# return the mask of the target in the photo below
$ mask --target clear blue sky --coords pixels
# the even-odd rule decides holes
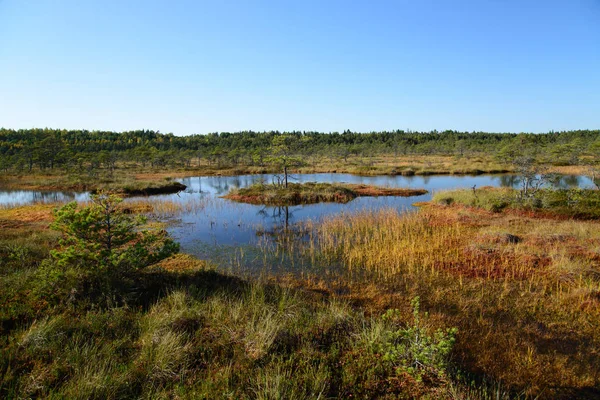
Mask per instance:
[[[114,130],[151,129],[182,134],[245,130],[278,130],[361,131],[401,129],[425,130],[440,129],[543,132],[553,130],[600,128],[600,0],[454,0],[368,1],[332,0],[267,1],[35,0],[0,0],[0,126],[11,128],[51,127]]]

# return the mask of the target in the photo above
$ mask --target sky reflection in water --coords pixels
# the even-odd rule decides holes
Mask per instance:
[[[252,205],[233,202],[219,197],[228,193],[231,189],[248,186],[261,180],[271,181],[273,175],[250,175],[226,177],[196,177],[180,179],[189,188],[179,195],[157,196],[162,198],[185,202],[193,200],[203,202],[203,207],[179,217],[180,221],[170,229],[172,233],[180,242],[184,251],[203,256],[208,248],[220,245],[238,245],[255,244],[261,237],[256,235],[256,231],[272,231],[287,223],[292,224],[308,220],[317,222],[322,218],[336,214],[385,208],[393,208],[401,211],[413,209],[412,203],[429,200],[435,191],[448,189],[490,186],[513,186],[518,183],[514,175],[445,176],[362,176],[328,173],[326,174],[303,174],[295,176],[297,182],[336,182],[359,183],[395,187],[423,188],[431,192],[425,195],[410,197],[360,197],[346,204],[327,203],[293,206],[287,208]],[[562,187],[585,186],[589,185],[587,178],[574,176],[564,176],[558,184]]]
[[[421,188],[427,189],[430,193],[425,195],[410,197],[360,197],[346,204],[328,203],[294,206],[283,208],[236,203],[219,197],[233,189],[248,186],[261,180],[271,183],[272,175],[217,176],[207,177],[194,177],[179,179],[188,187],[186,191],[178,194],[152,196],[157,199],[167,199],[182,203],[193,202],[198,205],[192,211],[183,213],[170,225],[169,230],[181,244],[183,251],[206,257],[209,253],[213,253],[216,247],[244,246],[256,244],[261,238],[257,231],[273,231],[284,225],[310,220],[317,222],[322,218],[336,214],[385,208],[393,208],[401,211],[413,209],[412,203],[429,200],[435,191],[448,189],[490,186],[514,186],[518,184],[517,178],[513,175],[445,176],[359,176],[347,174],[325,173],[327,174],[295,174],[295,182],[342,182],[394,187]],[[89,197],[86,193],[27,191],[20,190],[0,190],[0,205],[16,205],[36,202],[83,201]],[[584,187],[592,185],[588,178],[576,176],[564,176],[559,183],[560,187]]]

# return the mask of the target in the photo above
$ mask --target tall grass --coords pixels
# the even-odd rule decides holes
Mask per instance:
[[[192,213],[196,214],[203,211],[208,206],[213,206],[214,199],[207,197],[192,197],[179,201],[168,199],[144,198],[136,198],[126,199],[122,205],[126,212],[133,213],[140,213],[147,214],[154,218],[162,219],[175,217],[185,213]]]
[[[531,395],[542,394],[546,397],[586,397],[581,393],[596,393],[600,383],[600,335],[595,327],[600,326],[600,226],[599,222],[531,218],[471,209],[430,207],[415,213],[399,214],[395,209],[332,217],[322,222],[311,245],[324,257],[319,263],[342,266],[345,276],[329,281],[316,277],[310,278],[327,290],[341,292],[351,301],[379,310],[407,303],[412,296],[419,295],[437,326],[456,326],[459,331],[456,353],[465,370],[488,377]]]
[[[126,304],[115,306],[67,301],[51,305],[35,297],[37,267],[59,239],[46,230],[47,220],[4,209],[0,234],[0,331],[0,398],[359,398],[592,398],[600,396],[600,224],[596,221],[530,217],[522,214],[496,213],[478,208],[431,206],[403,215],[393,209],[328,217],[321,223],[307,223],[300,232],[290,229],[275,233],[251,257],[272,270],[292,264],[297,273],[251,281],[220,274],[189,256],[179,255],[139,274],[130,286]],[[456,343],[446,359],[429,358],[425,376],[405,367],[421,361],[419,346],[406,349],[409,343],[421,343],[410,334],[435,338],[436,330],[457,327]],[[422,302],[418,324],[409,304],[418,295]],[[394,319],[381,317],[391,308]]]
[[[361,330],[372,323],[347,305],[334,300],[329,301],[303,292],[253,282],[244,288],[202,291],[181,287],[167,293],[146,312],[126,307],[76,314],[65,312],[44,318],[11,334],[18,340],[0,352],[0,360],[4,375],[0,391],[10,397],[58,397],[81,398],[163,397],[216,398],[224,396],[239,398],[342,398],[368,395],[372,386],[381,394],[397,394],[449,392],[451,386],[442,382],[426,385],[414,380],[409,385],[397,386],[389,383],[397,374],[394,365],[381,359],[377,349],[390,328],[385,325],[381,339],[373,337],[367,352],[359,338]]]

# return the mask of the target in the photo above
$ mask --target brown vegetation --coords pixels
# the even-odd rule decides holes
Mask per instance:
[[[236,189],[222,197],[235,201],[252,204],[273,205],[287,205],[310,204],[325,202],[347,203],[357,197],[364,196],[401,196],[406,197],[423,195],[428,191],[421,189],[399,188],[380,187],[371,185],[338,183],[320,183],[308,182],[306,183],[290,183],[287,187],[260,183],[244,188]]]
[[[367,197],[390,196],[406,197],[417,196],[423,195],[428,193],[428,191],[423,189],[401,188],[381,187],[372,185],[358,184],[344,184],[344,186],[350,189],[356,193],[358,197]]]
[[[304,251],[325,254],[326,264],[343,266],[347,274],[331,280],[315,277],[304,283],[322,293],[336,293],[356,305],[378,313],[388,308],[401,307],[410,298],[418,294],[438,326],[456,326],[460,330],[455,355],[466,370],[501,381],[515,389],[546,398],[583,398],[600,395],[598,388],[600,376],[600,336],[597,329],[600,324],[600,222],[531,218],[458,206],[448,207],[430,205],[413,214],[400,215],[393,210],[329,218],[323,223],[313,244]]]
[[[33,272],[28,268],[13,276],[8,268],[18,264],[36,265],[57,242],[46,230],[52,205],[37,205],[0,210],[2,259],[12,260],[1,277],[13,293],[8,298],[2,329],[11,329],[22,345],[7,347],[6,360],[17,364],[27,379],[38,379],[41,388],[20,387],[23,393],[51,393],[49,388],[72,394],[92,389],[114,394],[133,386],[124,384],[121,367],[126,368],[126,378],[144,386],[147,380],[166,396],[176,394],[170,382],[186,379],[189,395],[227,390],[243,391],[243,384],[261,386],[260,379],[280,379],[300,386],[304,378],[292,381],[299,365],[309,379],[310,364],[301,360],[325,360],[328,364],[317,372],[330,397],[353,393],[442,398],[491,398],[493,391],[478,395],[447,380],[418,382],[404,372],[391,376],[380,373],[381,354],[368,352],[360,337],[375,334],[380,315],[391,309],[399,309],[403,324],[410,325],[410,300],[419,295],[423,311],[429,312],[428,329],[458,327],[458,336],[453,352],[453,365],[480,385],[484,379],[500,383],[513,396],[520,393],[547,399],[600,398],[600,221],[542,217],[538,214],[498,212],[458,204],[445,205],[423,204],[418,212],[403,214],[390,210],[331,217],[318,226],[308,242],[280,241],[282,246],[292,246],[306,261],[303,275],[272,276],[273,288],[286,286],[281,298],[255,290],[244,294],[247,283],[207,272],[210,265],[184,254],[163,261],[149,271],[156,293],[163,293],[163,282],[192,282],[191,286],[157,301],[146,311],[126,308],[103,312],[51,317],[35,322],[30,310],[46,310],[47,305],[31,300],[28,290],[17,290]],[[73,327],[105,346],[100,360],[107,369],[96,373],[105,378],[108,385],[92,384],[85,372],[92,366],[76,357],[80,350],[74,346],[64,349],[57,338]],[[43,360],[35,346],[67,356],[52,364]],[[113,337],[118,328],[128,348],[126,357]],[[141,202],[138,209],[172,208],[168,205],[152,206]],[[103,322],[115,313],[122,325]],[[297,360],[290,364],[282,364],[278,354]],[[199,387],[197,376],[215,387]],[[211,290],[219,290],[219,297],[203,296]],[[33,342],[38,335],[48,342]],[[200,357],[201,365],[194,364],[195,357]],[[145,385],[142,393],[152,393]]]

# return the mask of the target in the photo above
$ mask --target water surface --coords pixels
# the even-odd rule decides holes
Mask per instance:
[[[0,206],[9,207],[38,203],[59,203],[75,201],[81,202],[89,199],[89,194],[85,192],[57,191],[20,190],[4,189],[0,188]]]
[[[171,233],[179,240],[184,251],[204,256],[216,246],[222,246],[255,244],[264,239],[262,233],[275,231],[284,226],[304,221],[318,221],[331,215],[366,210],[375,210],[383,208],[392,208],[402,211],[414,209],[412,203],[430,200],[433,193],[441,190],[490,186],[510,187],[519,184],[515,175],[441,176],[359,176],[348,174],[327,173],[323,174],[303,174],[295,175],[295,182],[341,182],[394,187],[421,188],[428,190],[428,194],[410,197],[359,197],[346,204],[324,203],[285,207],[263,206],[238,203],[219,197],[226,194],[232,189],[248,186],[259,181],[271,182],[274,175],[250,175],[223,177],[192,177],[179,180],[188,187],[186,191],[177,195],[163,195],[155,197],[184,202],[194,201],[204,205],[180,216],[178,223],[170,228]],[[560,187],[585,187],[591,184],[587,178],[576,176],[564,176],[556,185]]]
[[[402,211],[413,209],[412,203],[430,200],[433,193],[440,190],[490,186],[499,186],[508,187],[518,185],[518,177],[509,174],[468,176],[443,175],[431,176],[360,176],[348,174],[327,173],[323,174],[295,174],[293,181],[300,182],[341,182],[394,187],[423,188],[429,191],[427,195],[408,197],[359,197],[346,204],[328,203],[282,207],[263,206],[237,203],[220,197],[235,188],[245,187],[262,180],[268,182],[273,181],[273,175],[214,176],[206,177],[192,177],[180,179],[187,187],[186,191],[175,194],[152,196],[156,199],[166,199],[194,206],[171,221],[168,229],[181,244],[183,251],[205,257],[215,254],[216,249],[255,245],[264,240],[268,233],[304,221],[318,221],[331,215],[366,210],[375,210],[383,208],[392,208]],[[39,202],[49,202],[84,201],[89,197],[87,193],[31,191],[21,190],[0,190],[0,205],[15,205]],[[565,188],[591,186],[591,182],[588,178],[577,176],[563,176],[556,186]]]

